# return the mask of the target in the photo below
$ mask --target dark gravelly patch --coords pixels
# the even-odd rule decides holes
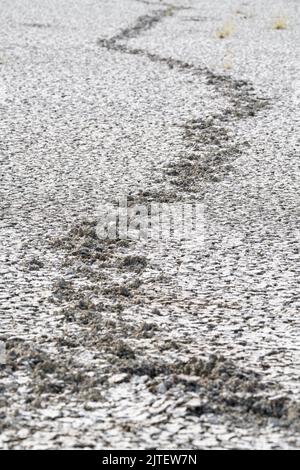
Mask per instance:
[[[164,385],[165,393],[183,396],[187,403],[188,413],[197,415],[208,414],[227,415],[233,420],[258,420],[262,421],[272,418],[280,420],[282,426],[298,426],[299,410],[297,405],[285,395],[273,396],[278,391],[274,384],[263,381],[259,373],[246,369],[216,353],[208,358],[202,358],[189,351],[189,345],[193,344],[192,337],[184,341],[160,341],[160,325],[156,322],[139,322],[138,318],[118,317],[113,320],[109,319],[112,303],[120,313],[126,308],[135,305],[137,298],[139,303],[146,304],[150,302],[145,291],[141,292],[142,278],[136,278],[136,271],[139,275],[148,267],[145,257],[129,254],[123,255],[124,244],[116,241],[103,241],[96,238],[96,222],[85,222],[74,227],[63,239],[61,247],[66,253],[68,272],[75,278],[84,274],[89,281],[89,285],[78,289],[65,281],[60,281],[53,288],[54,301],[64,305],[61,310],[65,322],[74,323],[88,328],[84,335],[85,346],[91,350],[101,352],[105,359],[105,365],[95,383],[97,393],[100,382],[106,388],[114,376],[122,377],[122,381],[128,382],[135,376],[146,377],[147,388],[155,395]],[[130,275],[125,285],[115,284],[109,279],[104,280],[107,269],[112,270],[127,271]],[[71,335],[59,340],[65,347],[63,354],[71,358],[74,339]],[[101,247],[101,253],[107,253],[108,264],[100,266],[98,254]],[[77,384],[76,379],[78,372],[74,377],[79,392],[81,388],[86,392],[86,382],[84,378]],[[83,254],[74,247],[89,245],[89,251]],[[172,351],[174,359],[170,360],[163,357],[165,351]],[[102,303],[95,303],[94,298],[102,298]],[[142,342],[146,339],[148,344],[145,350]],[[127,249],[135,249],[132,241]],[[92,385],[88,393],[94,396]],[[187,354],[188,360],[180,359]],[[195,397],[191,401],[190,392]],[[76,262],[81,261],[80,267]]]

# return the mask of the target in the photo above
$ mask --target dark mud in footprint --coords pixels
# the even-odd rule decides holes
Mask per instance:
[[[120,312],[137,300],[134,297],[142,283],[140,276],[147,265],[147,258],[134,251],[134,242],[126,240],[100,240],[96,234],[97,226],[96,222],[84,222],[73,227],[68,234],[59,240],[54,241],[54,246],[63,250],[66,254],[64,265],[66,272],[66,278],[58,279],[53,290],[53,303],[62,303],[63,307],[62,311],[69,323],[75,319],[85,324],[96,322],[101,318],[101,313],[107,311]]]

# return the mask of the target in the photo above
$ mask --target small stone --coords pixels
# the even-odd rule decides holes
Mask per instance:
[[[164,382],[160,383],[158,386],[157,384],[156,391],[156,392],[162,394],[166,393],[167,389],[167,388]]]
[[[118,374],[111,376],[108,380],[108,382],[111,384],[118,384],[124,382],[128,379],[128,375],[125,373],[120,373],[122,374]]]

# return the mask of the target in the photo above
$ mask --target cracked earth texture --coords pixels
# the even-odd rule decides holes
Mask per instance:
[[[121,1],[111,0],[0,0],[0,112],[1,116],[0,257],[0,340],[6,348],[5,361],[0,360],[0,448],[5,449],[64,449],[68,448],[123,449],[300,449],[300,414],[299,161],[299,17],[300,3],[296,0],[225,0]],[[125,194],[131,203],[202,203],[205,214],[205,244],[198,239],[100,240],[97,234],[97,210],[104,203],[112,203]],[[285,29],[275,29],[280,18],[284,18]]]

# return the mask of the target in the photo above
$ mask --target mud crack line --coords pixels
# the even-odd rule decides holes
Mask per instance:
[[[108,40],[110,45],[115,44],[119,41],[125,40],[137,37],[144,32],[151,29],[164,19],[164,18],[172,16],[177,11],[181,9],[181,7],[177,7],[173,5],[169,5],[164,9],[155,10],[152,14],[148,14],[138,17],[134,25],[124,29],[119,33]]]
[[[202,181],[218,182],[220,173],[230,170],[231,166],[226,164],[232,162],[241,155],[248,145],[247,141],[243,143],[236,141],[235,136],[229,138],[229,132],[228,125],[236,127],[239,120],[255,117],[258,112],[268,106],[270,102],[268,98],[262,97],[257,95],[251,83],[244,80],[238,80],[226,75],[220,75],[203,66],[199,66],[182,60],[169,57],[164,57],[140,48],[131,48],[126,44],[126,40],[137,37],[146,31],[154,27],[165,18],[171,16],[183,7],[168,6],[164,9],[139,17],[133,25],[125,29],[118,34],[109,39],[98,39],[98,45],[108,50],[147,58],[151,62],[166,66],[178,73],[188,73],[198,79],[206,79],[207,86],[212,86],[216,91],[229,99],[229,105],[221,112],[207,120],[199,119],[189,120],[182,126],[184,130],[182,137],[186,148],[185,154],[180,156],[179,163],[171,164],[165,175],[171,177],[170,183],[176,186],[176,191],[181,190],[185,191],[197,189],[197,182]]]

